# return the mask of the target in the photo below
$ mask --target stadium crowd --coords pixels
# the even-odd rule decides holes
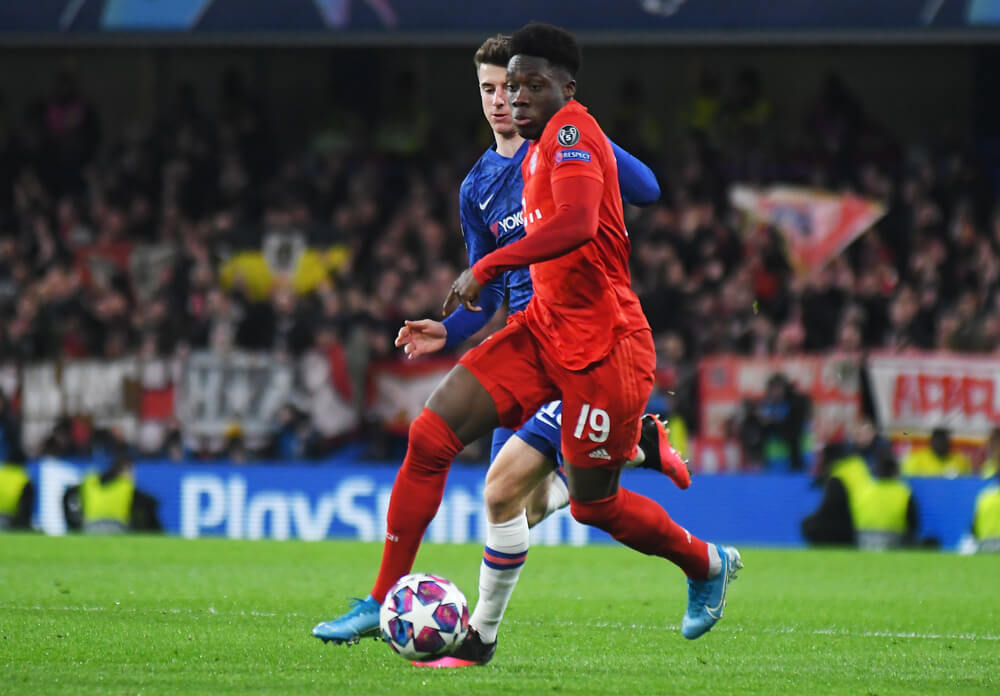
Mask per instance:
[[[358,120],[340,111],[300,149],[280,147],[264,104],[236,71],[224,78],[216,109],[205,106],[191,86],[181,85],[161,119],[112,133],[103,128],[99,110],[64,72],[49,96],[18,115],[0,103],[0,363],[90,357],[111,359],[130,354],[171,359],[196,349],[269,351],[292,357],[317,349],[331,357],[336,386],[363,410],[364,372],[369,361],[394,356],[392,341],[403,318],[436,317],[451,282],[466,264],[458,217],[458,184],[489,139],[470,137],[463,148],[441,150],[427,118]],[[626,212],[633,245],[633,280],[657,339],[662,385],[694,431],[697,427],[695,360],[720,351],[759,356],[835,350],[934,348],[989,352],[1000,347],[1000,213],[994,209],[993,183],[961,146],[898,143],[836,74],[823,80],[807,113],[780,115],[799,127],[780,132],[762,77],[748,69],[733,77],[704,72],[694,98],[665,120],[654,119],[637,84],[622,85],[619,112],[601,116],[614,140],[649,163],[659,176],[664,198],[655,206]],[[802,183],[835,191],[849,190],[885,202],[889,211],[876,225],[821,271],[803,278],[790,270],[776,229],[746,221],[728,202],[731,183]],[[333,444],[311,438],[309,425],[291,408],[282,433],[300,433],[294,447],[320,454]],[[44,447],[83,452],[93,445],[61,424]],[[0,407],[7,439],[18,429],[16,398]],[[164,452],[178,443],[175,432],[164,439]]]

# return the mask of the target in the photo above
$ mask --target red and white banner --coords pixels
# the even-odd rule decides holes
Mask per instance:
[[[238,425],[241,434],[249,442],[260,442],[273,430],[277,414],[283,405],[292,401],[294,376],[294,369],[291,363],[263,353],[234,353],[225,355],[209,352],[194,352],[184,363],[175,398],[175,412],[186,439],[207,438],[222,441],[229,430]]]
[[[1000,359],[947,353],[942,353],[875,354],[869,357],[868,366],[875,411],[880,426],[896,435],[911,432],[926,433],[936,427],[948,427],[955,436],[980,439],[1000,422]]]
[[[112,361],[90,360],[75,360],[29,364],[23,367],[18,381],[6,382],[3,387],[6,394],[19,394],[22,424],[22,442],[29,454],[36,453],[59,419],[68,418],[76,420],[77,436],[84,436],[87,431],[97,428],[112,428],[127,440],[141,443],[144,436],[142,428],[146,423],[165,421],[173,415],[173,389],[170,363],[160,360],[145,360],[129,357]]]
[[[761,190],[737,184],[730,190],[730,200],[735,207],[749,214],[752,219],[771,225],[780,230],[785,240],[789,262],[798,273],[807,273],[823,266],[884,215],[885,207],[880,203],[851,194],[843,195],[801,187],[777,186]]]
[[[456,363],[455,358],[437,357],[413,361],[396,359],[373,363],[369,370],[369,399],[370,409],[386,430],[405,436],[411,422],[421,411],[435,388]]]
[[[720,356],[702,359],[699,363],[699,388],[701,407],[701,435],[711,440],[723,441],[727,435],[727,424],[734,416],[743,400],[760,400],[764,395],[768,379],[775,374],[783,374],[803,393],[811,398],[813,410],[812,430],[817,441],[823,442],[846,436],[861,417],[860,378],[860,360],[858,356],[832,355],[773,358],[745,358],[734,356]]]

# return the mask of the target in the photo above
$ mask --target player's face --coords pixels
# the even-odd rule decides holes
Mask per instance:
[[[557,111],[562,108],[575,92],[576,83],[564,70],[552,67],[547,59],[519,54],[512,57],[508,65],[506,88],[512,109],[513,121],[518,133],[526,139],[536,139],[541,136],[546,124]]]
[[[502,66],[486,64],[481,64],[478,69],[479,86],[483,111],[487,120],[494,132],[501,136],[513,136],[516,132],[513,123],[509,101],[504,87],[506,78],[506,68]]]

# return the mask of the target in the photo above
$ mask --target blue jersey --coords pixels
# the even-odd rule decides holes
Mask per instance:
[[[522,205],[521,201],[523,184],[520,165],[530,145],[526,140],[512,158],[506,158],[491,147],[482,155],[462,182],[460,190],[460,210],[462,230],[468,253],[470,267],[487,254],[524,236]],[[495,313],[506,297],[510,313],[524,309],[532,295],[532,286],[528,266],[503,273],[482,288],[479,301],[482,312],[469,312],[461,307],[443,321],[448,328],[447,346],[458,344],[479,330]]]
[[[524,237],[521,164],[530,144],[526,140],[512,158],[506,158],[491,147],[479,159],[462,182],[460,190],[460,210],[462,229],[468,253],[470,267],[490,252]],[[482,312],[471,312],[460,307],[443,321],[447,329],[446,346],[454,346],[474,334],[486,324],[506,298],[510,314],[526,307],[533,294],[529,268],[523,267],[505,272],[482,288],[479,301]],[[611,142],[619,167],[619,183],[625,201],[639,205],[648,204],[659,198],[660,190],[652,171],[644,164]]]

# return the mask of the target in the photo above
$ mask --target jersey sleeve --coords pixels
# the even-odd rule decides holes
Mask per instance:
[[[504,280],[502,276],[492,280],[481,289],[479,302],[482,312],[473,312],[461,307],[442,321],[447,330],[446,347],[455,346],[478,332],[494,315],[502,302],[504,295]],[[496,240],[479,214],[475,203],[471,199],[468,191],[464,186],[460,194],[460,213],[462,230],[468,254],[470,267],[492,251],[497,249]]]
[[[550,179],[553,183],[571,177],[587,177],[603,183],[605,178],[605,150],[607,139],[594,122],[579,115],[570,115],[564,119],[562,124],[543,144],[544,151],[539,155],[550,157],[551,171]]]
[[[603,183],[591,176],[565,176],[552,182],[552,195],[556,210],[552,216],[539,223],[539,232],[532,234],[489,254],[472,266],[472,272],[480,284],[485,284],[506,271],[555,258],[575,250],[596,236],[599,223],[599,207],[603,191]]]
[[[623,200],[627,203],[638,206],[649,206],[660,198],[661,192],[658,182],[654,173],[646,164],[609,139],[617,164],[619,185]]]

